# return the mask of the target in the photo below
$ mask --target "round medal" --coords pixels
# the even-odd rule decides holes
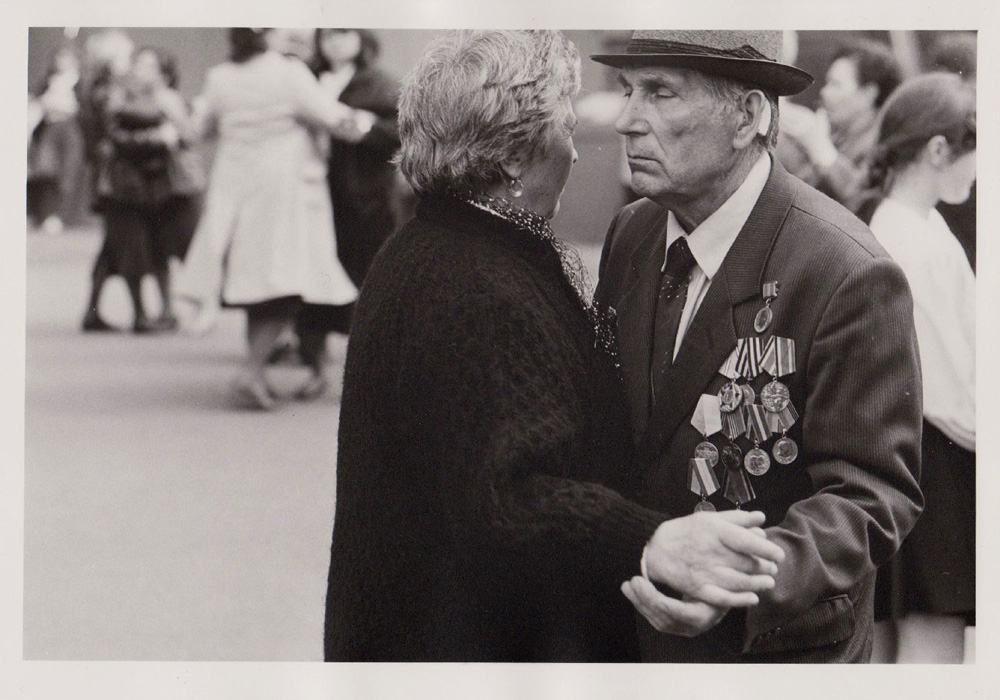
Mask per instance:
[[[744,395],[741,387],[734,381],[729,381],[721,389],[718,395],[722,412],[727,413],[731,413],[737,409],[741,405]]]
[[[710,501],[704,500],[698,503],[695,507],[693,512],[712,512],[717,511],[715,507]]]
[[[749,473],[755,476],[760,476],[766,473],[770,467],[770,459],[765,451],[756,446],[747,453],[744,461],[744,465]]]
[[[711,467],[715,467],[719,460],[719,452],[715,445],[707,441],[703,441],[696,446],[694,456],[697,458],[701,458],[706,459]]]
[[[769,306],[766,306],[759,310],[754,319],[754,328],[756,332],[763,333],[771,324],[773,317],[773,313]]]
[[[774,413],[779,413],[785,409],[788,405],[790,400],[790,393],[788,387],[776,380],[773,380],[764,387],[761,393],[761,402],[767,411]]]
[[[721,459],[724,466],[730,470],[738,470],[741,465],[743,456],[741,450],[734,444],[723,446],[721,453]]]
[[[752,387],[748,383],[741,386],[743,394],[743,400],[744,404],[748,406],[753,405],[756,400],[756,394]]]
[[[798,448],[795,442],[791,439],[787,437],[782,437],[776,441],[772,449],[772,453],[776,461],[781,464],[786,465],[794,461],[798,455]]]

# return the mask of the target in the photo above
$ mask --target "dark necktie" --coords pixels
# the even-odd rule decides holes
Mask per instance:
[[[687,297],[689,275],[695,264],[695,260],[689,248],[686,238],[682,236],[673,242],[668,249],[665,269],[661,274],[661,287],[657,301],[654,321],[653,348],[652,360],[650,366],[650,378],[651,394],[655,403],[655,387],[663,373],[672,365],[675,342],[677,337],[679,324]]]

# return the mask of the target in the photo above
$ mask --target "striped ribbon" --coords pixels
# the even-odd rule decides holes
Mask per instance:
[[[723,414],[723,432],[731,441],[743,435],[746,431],[746,424],[741,410],[736,410],[730,413]]]
[[[780,285],[778,281],[770,281],[763,284],[762,294],[765,300],[769,301],[778,297]]]
[[[760,372],[763,351],[760,337],[741,338],[737,342],[737,358],[736,369],[739,374],[749,380],[755,378]]]
[[[727,359],[719,369],[719,373],[732,380],[735,380],[739,375],[736,370],[736,365],[738,354],[739,340],[737,346],[731,353]]]
[[[796,372],[795,351],[795,343],[794,339],[772,336],[764,346],[761,362],[761,367],[768,373],[776,378]]]
[[[754,443],[764,442],[769,438],[771,431],[769,427],[766,415],[766,410],[762,405],[754,404],[746,407],[747,411],[747,424],[746,437]]]
[[[785,409],[777,413],[766,412],[766,418],[767,424],[772,433],[784,433],[792,427],[799,417],[799,415],[793,405],[789,402]]]
[[[717,477],[708,460],[701,458],[692,458],[689,460],[690,482],[690,490],[700,496],[706,497],[711,495],[717,491],[720,487]]]

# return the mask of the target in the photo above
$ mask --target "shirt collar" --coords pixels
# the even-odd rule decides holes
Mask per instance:
[[[668,211],[666,249],[679,237],[686,236],[692,254],[699,267],[709,280],[714,277],[733,243],[745,224],[765,185],[770,174],[771,164],[769,155],[765,151],[754,165],[740,187],[714,212],[690,233],[686,232],[672,212]]]

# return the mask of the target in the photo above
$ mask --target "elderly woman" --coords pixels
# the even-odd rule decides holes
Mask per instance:
[[[597,334],[575,257],[555,240],[549,226],[576,155],[572,138],[575,118],[570,101],[580,84],[577,50],[557,32],[455,32],[433,43],[405,82],[400,103],[401,169],[421,199],[414,219],[387,241],[372,265],[356,310],[347,356],[340,422],[336,510],[326,612],[325,657],[341,661],[477,660],[482,661],[618,661],[635,659],[635,620],[619,588],[637,569],[645,547],[646,557],[684,559],[684,547],[658,548],[672,522],[619,496],[637,476],[630,469],[630,434],[614,361]],[[772,544],[743,527],[763,521],[743,512],[724,523],[741,542],[735,547],[777,560]],[[768,576],[750,576],[754,581],[729,603],[753,604],[753,585],[766,585]],[[684,592],[681,579],[667,583]]]

